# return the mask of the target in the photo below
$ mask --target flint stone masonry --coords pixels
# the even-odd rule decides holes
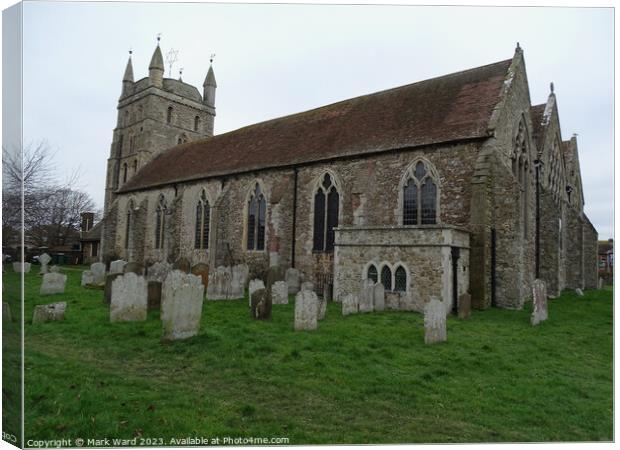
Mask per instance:
[[[548,315],[547,294],[546,285],[544,281],[540,279],[535,279],[533,285],[532,289],[533,293],[533,307],[531,317],[531,324],[534,326],[539,324],[539,323],[548,319]]]
[[[232,271],[230,267],[220,266],[214,271],[210,272],[209,276],[209,280],[207,288],[207,296],[208,300],[226,300],[232,298]]]
[[[62,274],[56,273],[48,273],[43,276],[42,283],[40,289],[40,295],[44,295],[61,294],[65,292],[65,288],[67,276]]]
[[[24,273],[29,273],[31,269],[31,264],[27,262],[26,263],[18,262],[14,262],[13,264],[13,268],[14,272],[18,273],[22,273],[22,269]]]
[[[134,273],[137,275],[143,276],[145,274],[145,270],[144,266],[140,263],[134,262],[129,262],[124,266],[123,271],[123,273]]]
[[[271,289],[272,297],[272,304],[288,304],[288,284],[284,281],[278,281],[273,284]]]
[[[251,302],[252,294],[256,291],[260,289],[265,289],[265,286],[262,280],[258,279],[255,279],[250,281],[249,286],[249,292],[250,304],[251,306]]]
[[[48,266],[49,262],[53,259],[46,253],[44,253],[39,256],[38,260],[41,265],[40,272],[38,273],[43,274],[49,273],[48,272]]]
[[[374,307],[374,284],[372,280],[366,279],[361,282],[359,290],[359,295],[358,297],[359,301],[358,305],[358,309],[360,313],[372,312]]]
[[[307,290],[303,290],[297,293],[295,301],[294,327],[295,331],[308,330],[316,330],[318,325],[318,309],[319,307],[317,294]]]
[[[347,294],[342,300],[342,315],[345,316],[352,314],[358,314],[358,297],[353,294]]]
[[[119,275],[112,283],[112,290],[110,310],[110,322],[137,321],[145,321],[147,317],[147,283],[145,278],[134,273],[130,272],[123,275]]]
[[[95,278],[93,273],[89,270],[87,271],[82,272],[81,282],[81,286],[91,285],[95,283],[94,282]]]
[[[200,277],[177,270],[173,270],[166,278],[163,284],[162,291],[161,317],[163,328],[163,335],[162,340],[167,341],[187,339],[198,334],[201,320],[204,291],[204,286]]]
[[[91,264],[90,269],[90,270],[94,277],[94,280],[93,284],[101,284],[105,282],[106,272],[106,265],[100,262],[98,262],[96,263]]]
[[[468,293],[464,293],[459,296],[458,301],[458,307],[457,311],[459,319],[468,319],[471,314],[471,295]]]
[[[374,311],[385,311],[385,290],[383,284],[378,282],[374,285],[373,292],[373,305]]]
[[[67,306],[66,302],[60,302],[56,303],[42,305],[36,305],[33,315],[32,324],[41,323],[52,321],[59,321],[64,320]]]
[[[147,280],[152,281],[157,281],[161,283],[165,280],[166,276],[172,271],[172,264],[165,262],[156,262],[147,269]]]
[[[446,341],[447,339],[446,326],[446,308],[444,303],[433,297],[429,302],[425,304],[424,311],[425,343],[426,344],[431,344]]]
[[[198,276],[200,277],[205,288],[206,289],[208,289],[209,275],[209,268],[208,264],[202,263],[198,263],[192,267],[190,272],[194,275]]]
[[[2,316],[3,322],[12,322],[12,319],[10,307],[8,303],[3,301],[2,306]]]
[[[127,262],[123,260],[115,260],[110,263],[110,268],[109,273],[111,274],[120,273],[120,274],[124,273],[124,269],[127,264]]]
[[[264,289],[259,289],[254,291],[251,297],[251,314],[252,318],[259,320],[265,320],[271,318],[272,302],[270,295],[268,290]]]
[[[300,271],[294,268],[290,268],[286,270],[285,278],[288,288],[288,294],[297,294],[301,287],[301,276]]]

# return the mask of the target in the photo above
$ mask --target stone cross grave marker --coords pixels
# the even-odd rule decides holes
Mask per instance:
[[[40,272],[40,274],[44,274],[48,273],[48,265],[49,263],[52,259],[49,254],[45,253],[44,253],[39,256],[39,261],[41,265]]]

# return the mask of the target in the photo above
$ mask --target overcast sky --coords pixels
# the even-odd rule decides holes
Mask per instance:
[[[24,142],[46,139],[58,152],[58,162],[68,172],[79,165],[83,172],[83,186],[102,207],[106,165],[128,49],[132,47],[135,79],[146,77],[157,34],[162,32],[162,50],[179,49],[179,59],[171,74],[178,78],[178,69],[184,67],[183,80],[201,88],[209,63],[209,54],[216,53],[214,68],[218,84],[215,127],[216,134],[260,121],[316,107],[336,101],[510,58],[518,40],[524,50],[532,104],[546,102],[550,81],[554,81],[564,141],[577,132],[587,213],[602,239],[612,236],[613,198],[613,15],[612,9],[373,6],[274,5],[28,2],[24,5]]]

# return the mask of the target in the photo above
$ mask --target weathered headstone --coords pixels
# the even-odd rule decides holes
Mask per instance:
[[[110,274],[114,274],[118,273],[122,274],[124,273],[124,269],[127,264],[127,262],[123,260],[115,260],[110,263],[110,268],[109,272]]]
[[[90,269],[94,277],[94,283],[92,284],[101,284],[105,282],[106,273],[106,269],[105,264],[104,264],[100,262],[96,262],[96,263],[91,264]]]
[[[305,330],[316,330],[318,325],[318,296],[312,291],[302,290],[297,293],[295,301],[294,328],[296,331]]]
[[[381,282],[377,282],[373,288],[373,305],[374,311],[385,311],[385,290],[383,285]]]
[[[122,275],[123,274],[117,273],[113,273],[115,274],[110,274],[106,275],[105,279],[104,294],[104,303],[109,304],[111,303],[112,293],[112,289],[113,281],[118,277]]]
[[[598,289],[601,290],[603,289],[604,285],[604,281],[602,277],[599,277],[598,282]]]
[[[435,297],[431,297],[431,300],[425,304],[424,309],[425,344],[432,344],[438,342],[447,341],[446,322],[446,312],[444,303],[440,301]]]
[[[192,267],[190,272],[194,275],[195,275],[200,277],[205,288],[206,289],[208,288],[209,278],[209,265],[204,263],[198,263]]]
[[[129,262],[124,266],[123,271],[123,273],[135,273],[136,275],[143,276],[145,275],[145,270],[144,266],[140,263],[136,262]]]
[[[230,267],[221,266],[216,268],[216,270],[210,272],[207,290],[207,298],[210,300],[223,300],[231,298],[232,284],[232,271]]]
[[[270,290],[273,284],[278,281],[284,281],[286,274],[284,268],[280,266],[269,267],[265,276],[265,289]]]
[[[36,305],[33,315],[32,324],[41,323],[52,321],[57,321],[64,320],[65,313],[67,305],[66,302],[58,302],[60,303],[55,303],[43,305]]]
[[[287,284],[288,288],[288,294],[297,294],[301,288],[301,275],[298,269],[292,268],[288,268],[285,275],[285,280]]]
[[[251,316],[255,319],[261,320],[265,320],[271,318],[272,302],[270,295],[268,290],[264,289],[259,289],[254,291],[251,297]]]
[[[308,281],[301,283],[300,291],[314,291],[314,283],[309,281]]]
[[[186,258],[184,257],[180,257],[173,265],[173,270],[178,270],[188,274],[190,273],[191,265],[190,261]]]
[[[471,295],[468,293],[462,293],[458,298],[457,311],[459,319],[466,319],[470,317],[471,311]]]
[[[161,304],[162,286],[162,282],[156,281],[147,281],[147,309],[150,310],[155,309],[159,309]]]
[[[163,284],[162,291],[161,316],[163,328],[163,333],[162,340],[167,341],[185,339],[193,336],[197,334],[199,330],[201,318],[204,293],[204,286],[200,277],[190,274],[186,274],[181,271],[173,270],[166,278]]]
[[[8,303],[3,301],[2,306],[2,318],[3,322],[12,322],[12,319],[10,307]]]
[[[278,281],[273,284],[271,291],[272,295],[272,304],[288,304],[288,287],[285,281]]]
[[[342,301],[342,315],[345,316],[358,313],[358,297],[352,294],[347,294]]]
[[[156,262],[147,269],[147,281],[158,281],[162,283],[170,272],[172,271],[172,264],[165,262]]]
[[[547,294],[546,285],[544,281],[540,279],[535,279],[533,283],[532,289],[533,293],[533,305],[531,319],[531,324],[536,325],[543,321],[548,320],[548,315]]]
[[[81,282],[81,286],[84,286],[94,284],[94,282],[95,278],[93,274],[90,270],[89,270],[82,272]]]
[[[38,273],[43,274],[49,273],[48,272],[48,265],[52,258],[46,253],[44,253],[40,255],[38,259],[40,264],[41,264],[40,272]]]
[[[265,286],[262,280],[258,279],[255,279],[250,281],[249,286],[249,292],[248,294],[250,306],[251,306],[251,304],[252,294],[256,291],[260,289],[265,289]]]
[[[318,320],[322,320],[325,318],[327,306],[327,300],[324,298],[320,298],[316,297],[318,298],[317,314],[317,318]]]
[[[14,272],[21,273],[29,273],[31,269],[31,264],[27,262],[21,263],[23,262],[14,262],[13,264],[13,268]]]
[[[147,283],[145,278],[134,273],[130,272],[131,273],[121,274],[112,282],[112,291],[110,309],[110,322],[136,321],[145,321],[147,317]]]
[[[230,288],[229,299],[236,299],[243,298],[245,291],[245,287],[249,273],[249,269],[247,265],[244,264],[240,265],[236,265],[232,267],[232,278]]]
[[[61,268],[57,265],[53,265],[49,268],[49,272],[52,273],[57,273],[57,274],[61,272]]]
[[[374,283],[371,279],[366,279],[361,282],[360,286],[360,290],[358,298],[358,309],[360,313],[372,312],[374,307]]]
[[[578,296],[584,296],[584,294],[582,290],[583,289],[577,288],[576,287],[575,292]]]
[[[48,273],[43,276],[42,283],[40,289],[40,295],[44,295],[61,294],[65,292],[65,288],[67,276],[62,274],[56,273]]]

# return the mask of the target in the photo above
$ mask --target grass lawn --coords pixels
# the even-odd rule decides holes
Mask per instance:
[[[108,308],[102,303],[103,292],[80,288],[80,270],[64,268],[69,277],[66,294],[41,298],[38,293],[41,281],[36,267],[26,277],[25,317],[29,323],[35,304],[68,301],[66,321],[34,325],[26,322],[25,401],[25,439],[132,437],[163,438],[153,443],[167,446],[170,438],[195,437],[287,437],[290,444],[331,443],[477,442],[502,441],[612,441],[612,418],[612,290],[590,291],[580,298],[569,292],[549,303],[549,321],[533,328],[529,323],[531,303],[522,311],[499,310],[475,311],[467,322],[448,317],[448,342],[430,346],[423,344],[423,317],[416,313],[388,312],[342,317],[339,304],[329,304],[326,318],[315,332],[293,332],[293,303],[274,306],[272,321],[261,322],[250,319],[246,300],[205,302],[200,335],[187,341],[162,345],[159,312],[151,312],[146,323],[109,324]],[[18,274],[5,273],[5,284],[18,283]]]

